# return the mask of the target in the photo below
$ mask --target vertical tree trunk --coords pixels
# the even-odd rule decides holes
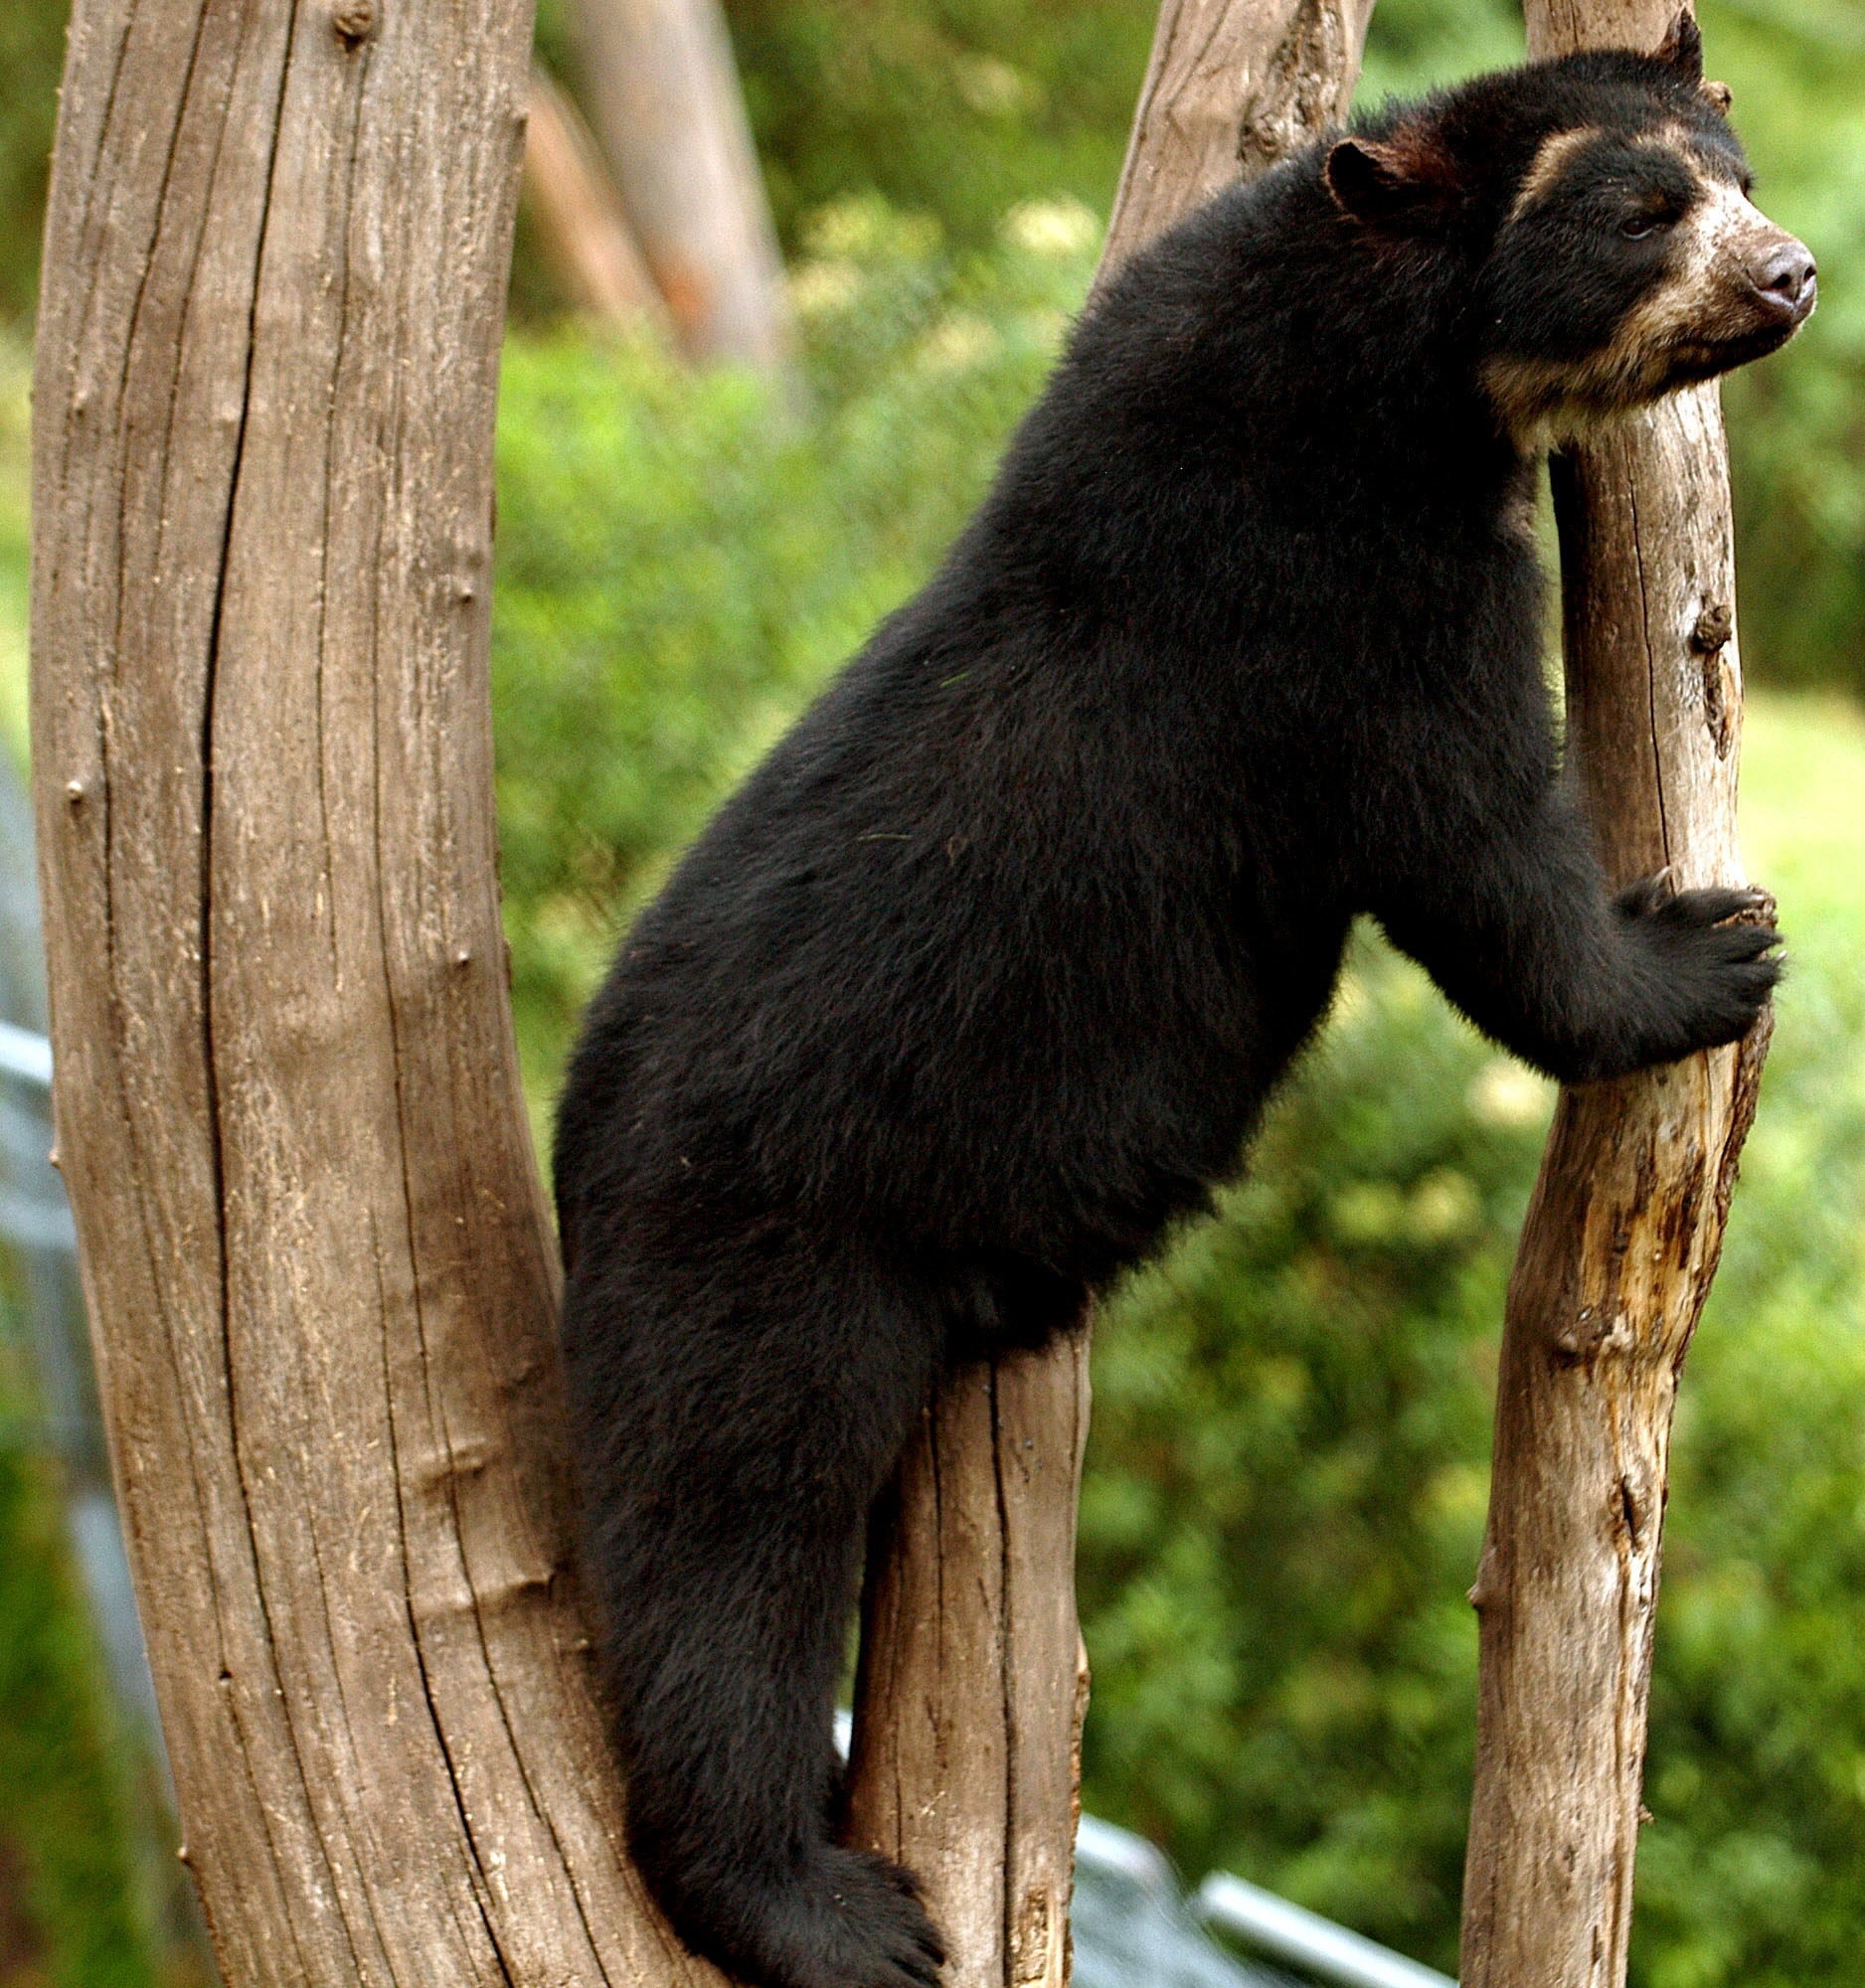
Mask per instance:
[[[1080,1462],[1089,1408],[1086,1329],[1049,1352],[969,1366],[950,1376],[876,1517],[857,1691],[848,1839],[909,1865],[924,1881],[928,1905],[947,1942],[944,1988],[1063,1988],[1068,1976],[1068,1917],[1087,1678],[1074,1606],[1073,1574]]]
[[[1617,1988],[1625,1976],[1671,1416],[1680,1367],[1717,1264],[1739,1150],[1753,1114],[1767,1021],[1745,1044],[1627,1079],[1564,1092],[1527,1220],[1508,1299],[1499,1383],[1492,1500],[1474,1599],[1481,1630],[1478,1745],[1466,1882],[1462,1968],[1463,1988]],[[1555,464],[1555,495],[1562,540],[1569,738],[1609,869],[1621,883],[1669,866],[1679,887],[1741,881],[1734,812],[1741,692],[1725,446],[1715,388],[1681,394],[1619,432]],[[1530,47],[1538,55],[1602,45],[1656,47],[1675,0],[1527,0]]]
[[[686,350],[697,360],[735,360],[780,376],[792,365],[793,333],[779,258],[719,0],[573,0],[592,118],[640,244]]]
[[[1088,1407],[1087,1323],[1043,1355],[1016,1354],[954,1373],[930,1412],[877,1525],[866,1591],[848,1835],[915,1868],[951,1948],[947,1988],[1064,1988],[1069,1970],[1068,1914],[1088,1679],[1073,1599],[1076,1515]],[[1356,79],[1372,0],[1164,0],[1100,274],[1241,173],[1261,171],[1344,114]]]
[[[230,1988],[708,1983],[651,1914],[621,1853],[619,1806],[567,1571],[564,1442],[553,1348],[554,1258],[519,1097],[495,884],[487,667],[493,391],[524,116],[530,11],[524,0],[79,0],[73,21],[48,226],[34,411],[34,750],[62,1160],[76,1215],[115,1476],[194,1869]]]
[[[620,331],[642,326],[667,329],[666,309],[635,240],[605,164],[576,106],[541,66],[532,67],[523,182],[532,218],[566,293],[577,308],[597,323]]]

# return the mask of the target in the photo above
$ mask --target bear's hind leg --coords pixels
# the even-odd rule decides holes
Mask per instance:
[[[714,1241],[697,1258],[582,1254],[567,1298],[565,1348],[586,1495],[586,1567],[597,1605],[601,1665],[626,1774],[630,1846],[651,1889],[686,1944],[759,1988],[931,1988],[937,1980],[940,1946],[905,1873],[834,1845],[830,1833],[840,1785],[831,1722],[870,1509],[935,1380],[943,1322],[934,1295],[892,1273],[861,1243],[770,1235]]]

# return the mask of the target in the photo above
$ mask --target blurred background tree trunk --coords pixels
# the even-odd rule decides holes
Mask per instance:
[[[593,128],[611,167],[624,207],[685,352],[701,361],[735,361],[787,380],[795,363],[794,338],[778,249],[750,133],[727,28],[717,0],[574,0],[572,17]]]
[[[583,315],[611,329],[671,329],[665,305],[643,257],[603,158],[574,101],[539,63],[533,62],[524,166],[524,191],[543,247],[568,300]]]

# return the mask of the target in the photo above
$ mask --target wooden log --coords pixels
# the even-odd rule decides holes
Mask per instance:
[[[1682,1362],[1717,1265],[1739,1151],[1752,1117],[1768,1030],[1767,1017],[1746,1043],[1631,1078],[1563,1092],[1509,1288],[1500,1368],[1491,1509],[1476,1586],[1481,1642],[1477,1754],[1465,1889],[1463,1988],[1617,1988],[1625,1979],[1671,1418]],[[1668,867],[1679,887],[1742,881],[1734,818],[1741,704],[1726,450],[1715,387],[1679,395],[1623,429],[1557,462],[1554,485],[1562,545],[1569,741],[1610,872],[1621,883]],[[1530,49],[1540,55],[1599,45],[1657,47],[1674,0],[1527,0]]]
[[[671,329],[664,303],[648,269],[599,151],[574,103],[541,66],[532,64],[523,181],[524,193],[547,255],[568,298],[576,308],[596,323],[617,331],[646,329],[666,333]]]
[[[571,14],[583,55],[584,86],[592,120],[638,240],[686,352],[699,361],[733,361],[787,378],[794,358],[794,336],[781,265],[719,0],[576,0]]]
[[[928,1416],[877,1525],[864,1608],[847,1837],[913,1867],[951,1948],[947,1988],[1064,1988],[1071,1962],[1067,1928],[1088,1678],[1073,1598],[1076,1515],[1088,1407],[1087,1322],[1042,1355],[1015,1354],[953,1373]],[[1343,115],[1355,82],[1372,0],[1164,0],[1100,273],[1242,172],[1258,172]]]
[[[269,9],[235,0],[77,0],[47,223],[34,412],[33,748],[62,1160],[76,1216],[112,1460],[193,1869],[229,1988],[716,1984],[660,1926],[622,1856],[620,1806],[569,1573],[566,1444],[554,1348],[556,1263],[520,1098],[496,889],[487,662],[494,387],[526,103],[530,9],[522,0],[338,0]]]

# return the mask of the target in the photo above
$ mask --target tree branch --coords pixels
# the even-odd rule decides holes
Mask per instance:
[[[585,83],[591,115],[634,230],[684,347],[694,359],[736,361],[782,378],[794,368],[794,334],[778,251],[719,0],[575,0],[571,14],[584,55]]]

